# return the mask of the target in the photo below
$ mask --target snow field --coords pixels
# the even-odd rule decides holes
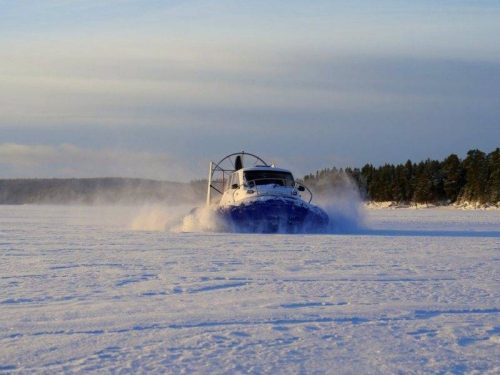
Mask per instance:
[[[252,235],[213,233],[173,233],[166,231],[139,231],[130,229],[130,214],[135,208],[107,207],[1,206],[0,211],[0,373],[112,372],[117,373],[447,373],[500,373],[500,215],[499,211],[419,210],[368,210],[366,228],[355,233],[328,235]]]

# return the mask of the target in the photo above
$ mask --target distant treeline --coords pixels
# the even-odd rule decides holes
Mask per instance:
[[[154,202],[181,203],[193,203],[199,200],[202,188],[197,182],[189,183],[182,183],[142,179],[122,178],[81,178],[73,179],[0,179],[0,204],[27,204],[31,203],[42,204],[65,204],[69,203],[90,204],[116,204],[120,203],[130,204]]]
[[[440,161],[428,159],[417,164],[409,160],[403,164],[386,164],[378,167],[368,164],[361,168],[350,168],[342,169],[332,168],[320,170],[304,177],[304,182],[317,194],[334,191],[342,191],[346,188],[358,189],[362,197],[369,201],[387,201],[409,203],[459,203],[466,202],[482,204],[499,204],[500,192],[500,148],[496,150],[488,154],[478,150],[470,150],[462,161],[455,153]],[[186,183],[126,178],[74,178],[70,179],[0,179],[0,204],[71,204],[137,204],[153,202],[160,202],[170,204],[198,204],[205,199],[207,180],[198,180]]]
[[[428,159],[415,164],[410,159],[406,163],[397,165],[389,164],[376,167],[371,164],[367,164],[361,168],[348,168],[344,170],[335,168],[319,170],[314,174],[307,175],[304,179],[313,189],[320,192],[325,189],[345,184],[345,175],[350,176],[357,186],[362,196],[367,200],[380,202],[385,201],[412,203],[454,203],[469,202],[483,204],[498,204],[500,199],[500,149],[499,148],[488,154],[478,150],[470,150],[462,161],[457,155],[453,154],[441,161]]]

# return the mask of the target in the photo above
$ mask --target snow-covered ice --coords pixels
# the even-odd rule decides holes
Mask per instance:
[[[134,208],[106,207],[0,206],[0,373],[114,372],[149,373],[408,373],[500,373],[500,211],[465,211],[445,209],[413,210],[368,210],[367,228],[354,233],[326,235],[254,235],[211,233],[172,233],[168,231],[140,231],[130,229]]]

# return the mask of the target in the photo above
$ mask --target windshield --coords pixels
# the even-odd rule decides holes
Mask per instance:
[[[246,181],[252,185],[261,185],[274,184],[282,186],[294,186],[294,180],[292,174],[288,172],[275,171],[269,170],[257,170],[253,171],[245,171],[244,173]]]

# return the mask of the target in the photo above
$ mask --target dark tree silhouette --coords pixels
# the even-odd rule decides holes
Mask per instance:
[[[343,171],[336,168],[324,169],[313,174],[306,176],[306,181],[314,187],[330,185],[335,184],[341,174],[350,176],[359,189],[361,196],[368,200],[377,201],[391,201],[411,203],[448,203],[465,202],[498,204],[500,197],[500,149],[498,148],[487,155],[479,150],[472,150],[467,153],[467,157],[463,161],[455,154],[451,154],[442,161],[428,159],[414,164],[410,159],[404,164],[393,165],[389,163],[375,168],[372,164],[366,164],[360,169],[347,168]]]

